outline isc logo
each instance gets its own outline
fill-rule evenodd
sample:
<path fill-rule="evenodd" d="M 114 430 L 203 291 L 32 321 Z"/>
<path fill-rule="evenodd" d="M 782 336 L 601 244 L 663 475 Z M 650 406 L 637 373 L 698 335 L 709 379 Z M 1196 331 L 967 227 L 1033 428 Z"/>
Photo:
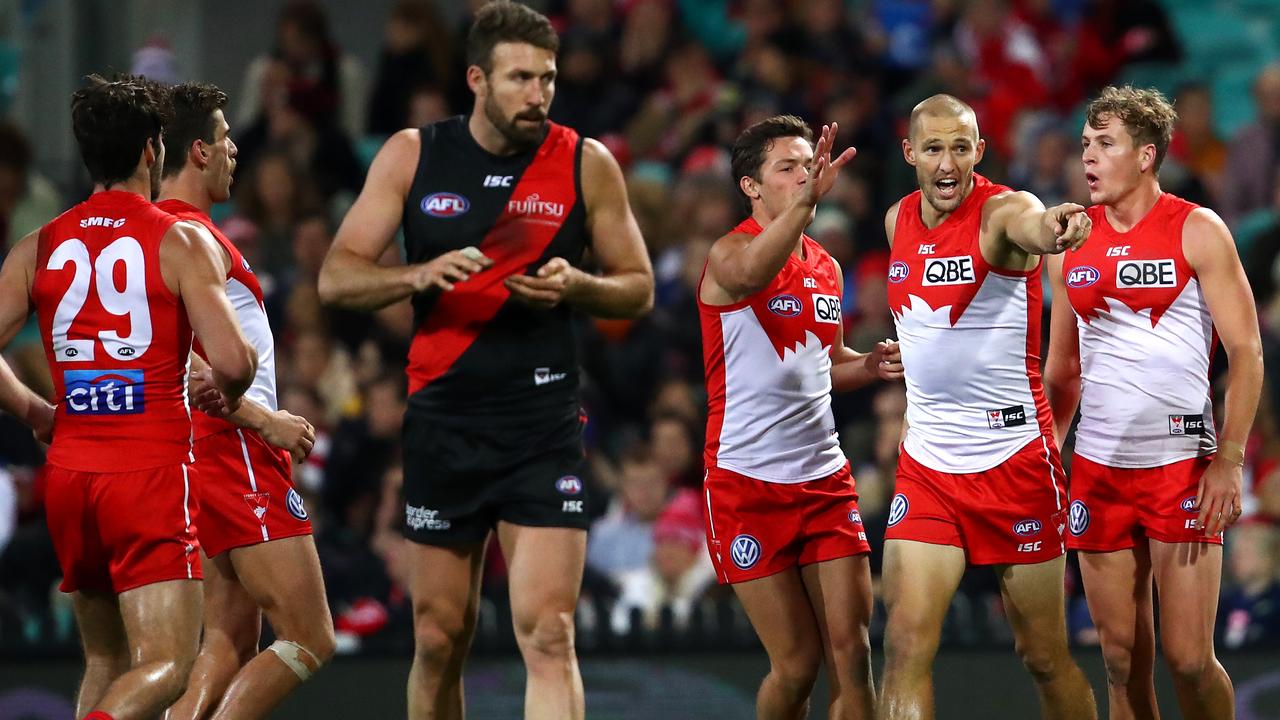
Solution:
<path fill-rule="evenodd" d="M 487 175 L 483 182 L 483 186 L 488 188 L 501 187 L 510 187 L 513 180 L 513 176 Z"/>
<path fill-rule="evenodd" d="M 972 256 L 957 256 L 953 257 L 927 259 L 925 263 L 923 286 L 939 286 L 965 284 L 970 284 L 975 282 Z"/>
<path fill-rule="evenodd" d="M 1037 535 L 1043 528 L 1041 521 L 1034 519 L 1026 519 L 1015 524 L 1013 528 L 1014 533 L 1022 537 Z"/>
<path fill-rule="evenodd" d="M 1131 248 L 1131 245 L 1126 245 L 1109 248 L 1105 252 L 1106 257 L 1127 257 Z"/>
<path fill-rule="evenodd" d="M 144 373 L 139 370 L 64 370 L 64 381 L 66 392 L 66 405 L 68 414 L 99 415 L 137 414 L 144 412 Z"/>
<path fill-rule="evenodd" d="M 892 283 L 899 283 L 905 280 L 908 276 L 910 271 L 908 266 L 905 262 L 899 261 L 895 261 L 890 266 L 888 272 L 888 280 Z"/>
<path fill-rule="evenodd" d="M 989 427 L 993 429 L 1025 425 L 1027 421 L 1024 406 L 1019 405 L 1005 408 L 989 410 L 986 413 Z"/>
<path fill-rule="evenodd" d="M 785 294 L 776 296 L 770 299 L 767 305 L 768 309 L 775 314 L 784 317 L 794 317 L 799 315 L 802 309 L 801 301 L 793 295 Z"/>
<path fill-rule="evenodd" d="M 1034 541 L 1036 542 L 1022 543 L 1017 546 L 1017 551 L 1027 553 L 1038 552 L 1042 550 L 1042 541 Z"/>
<path fill-rule="evenodd" d="M 433 217 L 442 218 L 450 218 L 459 216 L 468 212 L 470 205 L 469 200 L 463 196 L 448 192 L 438 192 L 424 197 L 421 203 L 421 208 L 424 213 Z"/>
<path fill-rule="evenodd" d="M 1067 274 L 1066 283 L 1070 288 L 1082 288 L 1090 286 L 1097 282 L 1100 278 L 1100 272 L 1091 266 L 1081 266 L 1072 270 Z"/>
<path fill-rule="evenodd" d="M 814 294 L 812 297 L 814 303 L 815 313 L 815 320 L 821 323 L 840 324 L 841 320 L 841 311 L 840 298 L 832 295 L 820 295 Z"/>
<path fill-rule="evenodd" d="M 1195 415 L 1169 415 L 1169 434 L 1177 436 L 1188 435 L 1204 435 L 1207 431 L 1206 423 L 1203 414 Z"/>
<path fill-rule="evenodd" d="M 1177 286 L 1175 264 L 1172 259 L 1161 259 L 1144 261 L 1122 261 L 1117 264 L 1117 283 L 1119 287 L 1144 287 L 1171 288 Z"/>

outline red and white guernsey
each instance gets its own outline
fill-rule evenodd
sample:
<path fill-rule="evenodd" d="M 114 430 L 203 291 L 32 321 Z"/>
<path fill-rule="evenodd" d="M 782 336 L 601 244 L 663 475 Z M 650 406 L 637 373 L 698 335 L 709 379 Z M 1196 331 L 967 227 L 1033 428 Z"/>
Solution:
<path fill-rule="evenodd" d="M 271 411 L 277 410 L 276 376 L 274 364 L 274 341 L 265 310 L 261 287 L 249 264 L 235 246 L 216 226 L 209 216 L 195 206 L 177 199 L 168 199 L 157 203 L 157 207 L 179 219 L 197 223 L 205 227 L 230 255 L 231 266 L 226 283 L 226 291 L 242 331 L 257 353 L 258 367 L 252 385 L 244 396 Z M 227 420 L 213 417 L 201 412 L 192 415 L 196 439 L 237 427 Z M 195 351 L 204 358 L 203 349 L 196 340 Z"/>
<path fill-rule="evenodd" d="M 959 474 L 985 471 L 1001 464 L 1038 436 L 1051 436 L 1051 412 L 1041 384 L 1039 349 L 1042 302 L 1040 269 L 1021 272 L 993 267 L 983 258 L 980 247 L 981 209 L 988 198 L 1011 190 L 974 174 L 972 192 L 937 228 L 927 229 L 921 218 L 922 192 L 917 191 L 901 200 L 896 222 L 888 280 L 888 296 L 902 352 L 908 398 L 906 452 L 930 470 Z"/>
<path fill-rule="evenodd" d="M 42 228 L 39 235 L 36 267 L 31 293 L 54 385 L 57 409 L 53 442 L 47 462 L 68 470 L 93 473 L 124 472 L 190 462 L 192 428 L 186 397 L 186 375 L 192 334 L 182 300 L 167 287 L 161 274 L 160 243 L 176 219 L 158 209 L 139 194 L 121 191 L 96 192 Z"/>
<path fill-rule="evenodd" d="M 1198 206 L 1164 192 L 1146 216 L 1127 232 L 1118 232 L 1108 222 L 1103 205 L 1087 210 L 1094 226 L 1089 240 L 1080 249 L 1064 256 L 1063 271 L 1069 299 L 1077 317 L 1081 371 L 1081 418 L 1077 431 L 1075 452 L 1097 463 L 1118 468 L 1149 468 L 1210 454 L 1217 449 L 1209 384 L 1211 355 L 1217 339 L 1199 282 L 1183 254 L 1183 230 L 1187 217 Z"/>
<path fill-rule="evenodd" d="M 781 483 L 804 482 L 825 477 L 839 470 L 846 462 L 838 441 L 831 409 L 830 353 L 841 323 L 839 277 L 830 255 L 808 236 L 802 236 L 804 259 L 790 255 L 782 269 L 765 289 L 733 305 L 714 306 L 700 303 L 709 412 L 705 458 L 706 466 L 723 468 L 762 481 Z M 754 219 L 747 219 L 732 231 L 757 236 L 763 229 Z"/>

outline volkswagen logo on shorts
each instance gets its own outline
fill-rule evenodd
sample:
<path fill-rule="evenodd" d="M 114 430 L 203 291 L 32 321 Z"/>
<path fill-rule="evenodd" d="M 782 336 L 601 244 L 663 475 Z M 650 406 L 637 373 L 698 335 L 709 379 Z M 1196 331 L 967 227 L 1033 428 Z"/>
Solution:
<path fill-rule="evenodd" d="M 731 559 L 740 570 L 749 570 L 757 564 L 761 556 L 761 547 L 759 541 L 751 535 L 741 534 L 734 538 L 731 544 Z"/>
<path fill-rule="evenodd" d="M 558 479 L 555 484 L 557 490 L 563 494 L 570 495 L 577 495 L 582 491 L 583 485 L 579 477 L 568 475 Z"/>
<path fill-rule="evenodd" d="M 1014 533 L 1020 536 L 1031 536 L 1039 533 L 1043 527 L 1042 523 L 1036 519 L 1026 519 L 1016 523 L 1013 528 Z"/>
<path fill-rule="evenodd" d="M 1184 499 L 1180 504 L 1181 509 L 1186 512 L 1195 512 L 1196 506 L 1196 496 L 1191 496 Z"/>
<path fill-rule="evenodd" d="M 305 508 L 302 497 L 294 488 L 290 488 L 287 497 L 286 507 L 289 513 L 300 521 L 306 521 L 308 518 L 308 514 Z"/>
<path fill-rule="evenodd" d="M 1088 508 L 1082 500 L 1073 500 L 1069 507 L 1069 516 L 1068 520 L 1070 533 L 1075 536 L 1080 536 L 1088 529 L 1090 522 L 1090 516 Z"/>
<path fill-rule="evenodd" d="M 1101 276 L 1098 270 L 1090 266 L 1081 266 L 1071 270 L 1067 275 L 1066 280 L 1066 284 L 1072 288 L 1082 288 L 1090 286 L 1097 282 Z"/>
<path fill-rule="evenodd" d="M 793 295 L 787 294 L 781 294 L 770 299 L 767 305 L 768 309 L 775 314 L 784 317 L 794 317 L 800 314 L 802 307 L 801 301 Z"/>
<path fill-rule="evenodd" d="M 899 523 L 907 515 L 909 508 L 909 502 L 905 495 L 898 493 L 894 497 L 891 503 L 888 520 L 888 526 L 891 527 Z"/>

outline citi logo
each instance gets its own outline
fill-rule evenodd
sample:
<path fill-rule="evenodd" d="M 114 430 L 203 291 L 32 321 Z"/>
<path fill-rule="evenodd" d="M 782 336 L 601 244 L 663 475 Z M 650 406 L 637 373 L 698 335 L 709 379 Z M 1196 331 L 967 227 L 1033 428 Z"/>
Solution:
<path fill-rule="evenodd" d="M 1088 287 L 1096 283 L 1100 279 L 1101 275 L 1097 269 L 1090 266 L 1082 266 L 1071 270 L 1067 275 L 1066 280 L 1067 287 L 1076 288 L 1081 288 Z"/>
<path fill-rule="evenodd" d="M 890 266 L 888 272 L 888 280 L 892 283 L 899 283 L 905 280 L 908 276 L 910 272 L 910 268 L 905 262 L 899 261 L 895 261 Z"/>
<path fill-rule="evenodd" d="M 775 314 L 784 317 L 794 317 L 799 315 L 802 310 L 802 304 L 800 300 L 793 295 L 787 294 L 772 297 L 767 304 L 768 309 Z"/>
<path fill-rule="evenodd" d="M 464 196 L 449 192 L 440 192 L 428 195 L 422 201 L 420 206 L 422 211 L 429 216 L 440 218 L 450 218 L 459 216 L 468 212 L 470 208 L 470 201 Z"/>
<path fill-rule="evenodd" d="M 1023 537 L 1036 535 L 1042 530 L 1043 526 L 1039 520 L 1033 519 L 1026 519 L 1015 524 L 1013 528 L 1014 533 Z"/>

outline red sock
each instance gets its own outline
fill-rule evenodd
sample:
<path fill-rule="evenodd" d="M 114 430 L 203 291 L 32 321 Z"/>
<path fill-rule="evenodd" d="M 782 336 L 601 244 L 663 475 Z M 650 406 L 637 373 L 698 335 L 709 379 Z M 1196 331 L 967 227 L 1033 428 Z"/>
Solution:
<path fill-rule="evenodd" d="M 85 720 L 115 720 L 112 716 L 103 711 L 92 711 L 82 719 Z"/>

